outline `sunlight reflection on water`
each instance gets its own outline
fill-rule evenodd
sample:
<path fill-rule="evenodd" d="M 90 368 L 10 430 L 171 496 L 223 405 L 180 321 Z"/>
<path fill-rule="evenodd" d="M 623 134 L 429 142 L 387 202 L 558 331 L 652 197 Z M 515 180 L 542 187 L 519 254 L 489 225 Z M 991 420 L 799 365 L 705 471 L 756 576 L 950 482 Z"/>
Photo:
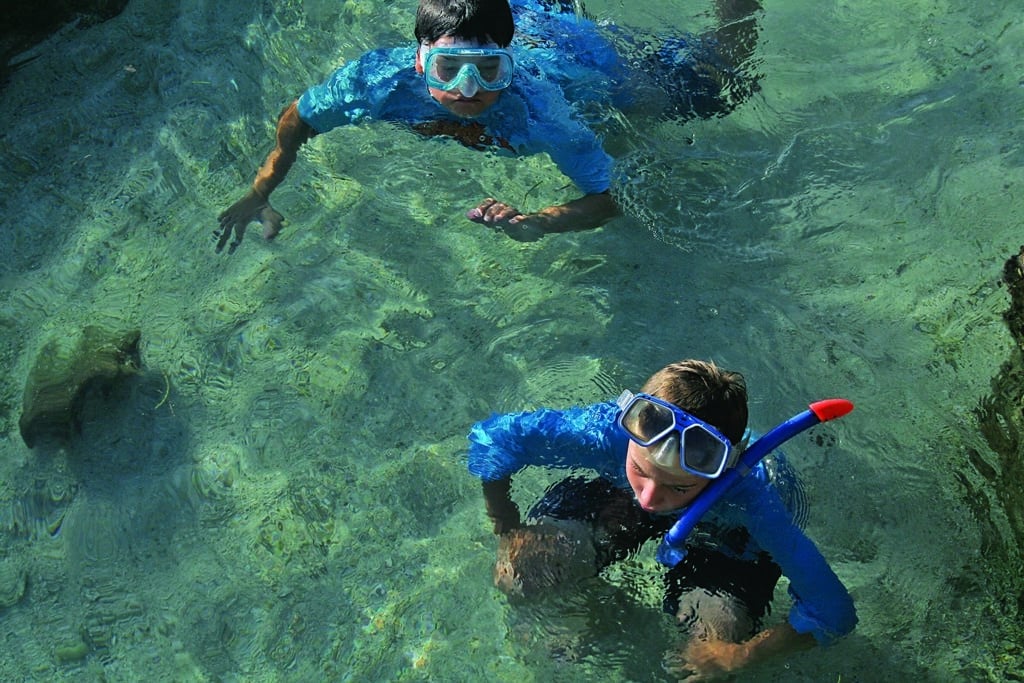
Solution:
<path fill-rule="evenodd" d="M 687 123 L 608 117 L 608 147 L 619 152 L 626 216 L 603 230 L 516 244 L 463 219 L 465 210 L 495 190 L 540 205 L 572 196 L 547 159 L 490 157 L 387 126 L 356 127 L 314 139 L 274 200 L 290 221 L 276 244 L 263 243 L 254 229 L 232 257 L 214 256 L 210 236 L 217 213 L 243 189 L 271 143 L 273 116 L 303 88 L 370 46 L 409 40 L 413 13 L 405 3 L 281 2 L 272 8 L 135 2 L 119 20 L 62 36 L 13 76 L 1 104 L 10 123 L 3 140 L 0 316 L 5 364 L 0 406 L 7 439 L 0 446 L 0 595 L 19 595 L 0 609 L 10 634 L 0 664 L 2 679 L 157 676 L 169 680 L 270 676 L 288 680 L 667 680 L 659 658 L 673 642 L 649 548 L 576 596 L 515 610 L 490 585 L 494 548 L 475 482 L 462 465 L 465 430 L 488 412 L 606 400 L 678 356 L 709 357 L 748 376 L 754 427 L 770 425 L 816 398 L 845 394 L 859 406 L 849 419 L 787 449 L 811 499 L 810 531 L 857 599 L 862 625 L 840 645 L 751 673 L 752 680 L 870 680 L 881 665 L 896 679 L 978 679 L 1022 670 L 1007 623 L 1005 598 L 986 589 L 980 538 L 1006 541 L 964 507 L 958 476 L 985 492 L 984 482 L 961 462 L 968 448 L 987 454 L 971 411 L 1010 345 L 999 317 L 1007 302 L 997 279 L 1002 259 L 1015 248 L 1021 174 L 1017 119 L 998 113 L 1021 110 L 1019 24 L 1008 8 L 956 5 L 819 4 L 793 0 L 767 6 L 757 55 L 762 89 L 728 117 Z M 145 375 L 90 411 L 82 439 L 71 449 L 28 452 L 15 429 L 26 370 L 47 339 L 96 321 L 140 325 Z M 598 19 L 697 30 L 710 21 L 705 3 L 663 0 L 638 7 L 622 2 L 587 2 Z M 518 496 L 537 495 L 546 481 L 538 474 L 517 478 Z M 774 618 L 784 619 L 787 598 L 780 587 Z"/>

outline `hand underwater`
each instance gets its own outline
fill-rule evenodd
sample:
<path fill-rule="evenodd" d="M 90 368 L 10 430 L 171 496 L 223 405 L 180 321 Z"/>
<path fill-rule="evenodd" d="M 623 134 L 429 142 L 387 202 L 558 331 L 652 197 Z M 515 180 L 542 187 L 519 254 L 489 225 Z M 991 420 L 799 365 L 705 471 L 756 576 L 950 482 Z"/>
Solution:
<path fill-rule="evenodd" d="M 596 554 L 592 531 L 588 525 L 572 520 L 551 520 L 517 528 L 500 536 L 494 574 L 495 585 L 510 597 L 527 598 L 542 596 L 556 588 L 564 590 L 598 573 Z"/>
<path fill-rule="evenodd" d="M 473 222 L 490 227 L 496 231 L 504 232 L 509 238 L 522 242 L 530 242 L 539 240 L 546 234 L 545 230 L 516 208 L 488 197 L 477 206 L 466 213 L 466 217 Z"/>
<path fill-rule="evenodd" d="M 282 229 L 284 217 L 270 205 L 269 201 L 251 189 L 245 196 L 219 215 L 219 228 L 213 233 L 217 239 L 216 252 L 220 253 L 227 244 L 229 254 L 233 253 L 243 240 L 248 224 L 254 221 L 259 221 L 263 227 L 263 237 L 269 240 L 275 238 Z M 235 238 L 228 244 L 233 234 Z"/>
<path fill-rule="evenodd" d="M 673 651 L 666 656 L 665 669 L 686 682 L 719 680 L 745 665 L 745 650 L 743 644 L 719 640 L 692 639 L 686 646 L 683 652 Z"/>

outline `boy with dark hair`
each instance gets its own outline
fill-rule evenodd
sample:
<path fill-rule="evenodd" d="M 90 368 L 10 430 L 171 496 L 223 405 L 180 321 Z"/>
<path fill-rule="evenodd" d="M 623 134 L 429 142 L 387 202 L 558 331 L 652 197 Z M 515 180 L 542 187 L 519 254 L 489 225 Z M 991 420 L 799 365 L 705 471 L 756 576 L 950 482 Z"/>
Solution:
<path fill-rule="evenodd" d="M 644 65 L 632 70 L 594 23 L 567 11 L 573 3 L 509 0 L 420 0 L 416 20 L 417 47 L 372 50 L 335 71 L 323 84 L 311 88 L 282 112 L 277 125 L 276 145 L 258 171 L 250 191 L 219 216 L 217 252 L 228 246 L 229 254 L 241 243 L 249 222 L 260 221 L 265 239 L 274 238 L 282 228 L 284 217 L 269 204 L 270 193 L 285 179 L 301 145 L 318 133 L 370 119 L 403 123 L 421 134 L 448 136 L 473 149 L 528 155 L 546 153 L 583 194 L 580 198 L 528 214 L 494 198 L 487 198 L 466 213 L 468 219 L 505 232 L 511 238 L 527 242 L 549 233 L 596 228 L 619 214 L 611 192 L 612 161 L 595 133 L 579 116 L 573 105 L 586 99 L 625 105 L 661 87 L 695 115 L 708 116 L 730 109 L 721 78 L 728 71 L 713 58 L 697 63 L 711 52 L 686 49 L 685 40 L 668 40 L 655 60 L 666 65 L 662 78 L 652 77 Z M 529 39 L 513 46 L 516 21 L 530 28 Z M 717 0 L 731 7 L 740 1 L 750 14 L 760 7 L 756 0 Z M 713 111 L 695 106 L 696 100 L 709 98 L 721 105 Z M 723 37 L 736 31 L 732 24 Z"/>
<path fill-rule="evenodd" d="M 666 366 L 647 381 L 640 394 L 624 393 L 618 401 L 577 408 L 491 416 L 471 429 L 468 469 L 482 480 L 486 509 L 500 540 L 494 581 L 510 595 L 531 596 L 590 575 L 636 552 L 646 541 L 662 537 L 709 484 L 738 463 L 746 442 L 747 396 L 743 377 L 704 361 L 688 360 Z M 801 486 L 780 452 L 760 462 L 709 509 L 688 540 L 685 558 L 666 573 L 665 609 L 675 615 L 689 642 L 671 657 L 675 669 L 699 676 L 711 676 L 741 668 L 768 657 L 829 643 L 853 630 L 858 620 L 849 593 L 800 527 L 805 510 Z M 510 493 L 512 475 L 527 466 L 591 469 L 598 477 L 572 476 L 553 485 L 530 511 L 525 526 Z M 786 622 L 762 629 L 761 619 L 768 613 L 777 581 L 783 574 L 789 579 L 793 606 Z"/>

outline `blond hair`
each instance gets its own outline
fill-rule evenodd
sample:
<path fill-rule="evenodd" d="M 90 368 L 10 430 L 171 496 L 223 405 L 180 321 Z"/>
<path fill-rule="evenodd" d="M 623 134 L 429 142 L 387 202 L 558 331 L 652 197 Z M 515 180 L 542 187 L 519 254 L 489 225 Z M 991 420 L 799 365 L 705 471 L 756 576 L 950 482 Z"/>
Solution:
<path fill-rule="evenodd" d="M 674 404 L 685 411 L 717 428 L 734 444 L 740 444 L 747 426 L 748 413 L 746 384 L 742 374 L 721 369 L 712 362 L 690 359 L 670 364 L 652 375 L 643 386 L 642 391 Z"/>

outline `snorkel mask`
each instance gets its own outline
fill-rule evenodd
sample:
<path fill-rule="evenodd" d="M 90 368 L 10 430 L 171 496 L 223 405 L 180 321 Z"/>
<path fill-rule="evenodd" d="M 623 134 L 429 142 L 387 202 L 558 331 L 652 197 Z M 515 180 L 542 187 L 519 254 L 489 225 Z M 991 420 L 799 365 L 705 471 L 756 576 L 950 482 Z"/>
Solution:
<path fill-rule="evenodd" d="M 503 90 L 511 84 L 514 71 L 514 64 L 511 48 L 500 48 L 492 44 L 488 46 L 459 46 L 429 47 L 424 43 L 420 48 L 420 56 L 426 82 L 429 87 L 447 91 L 458 91 L 463 97 L 472 98 L 479 90 L 492 91 Z"/>
<path fill-rule="evenodd" d="M 742 449 L 733 447 L 732 443 L 718 429 L 668 402 L 644 393 L 635 395 L 625 390 L 617 400 L 620 411 L 616 422 L 630 439 L 639 445 L 648 448 L 647 458 L 660 468 L 672 471 L 680 468 L 686 472 L 705 478 L 716 479 L 738 459 Z"/>

